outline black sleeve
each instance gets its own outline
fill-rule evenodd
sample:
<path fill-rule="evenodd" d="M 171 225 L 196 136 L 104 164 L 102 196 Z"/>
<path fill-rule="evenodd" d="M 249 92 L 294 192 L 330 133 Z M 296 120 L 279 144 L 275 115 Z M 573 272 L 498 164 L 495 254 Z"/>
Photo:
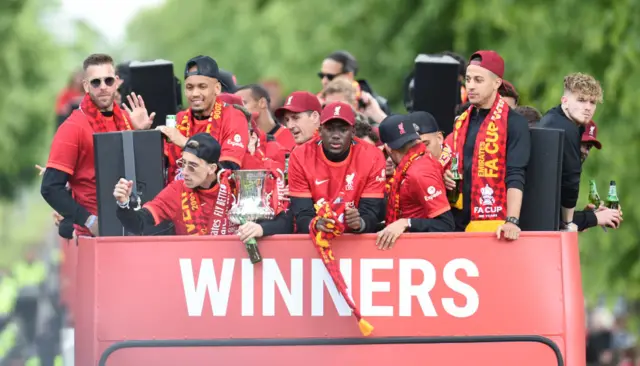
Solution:
<path fill-rule="evenodd" d="M 524 191 L 526 168 L 529 161 L 531 148 L 530 133 L 527 120 L 523 117 L 514 111 L 510 109 L 508 118 L 507 137 L 507 146 L 506 173 L 505 182 L 507 189 L 514 188 Z"/>
<path fill-rule="evenodd" d="M 358 210 L 361 217 L 365 224 L 364 231 L 363 229 L 362 233 L 372 233 L 376 232 L 377 226 L 379 222 L 383 220 L 382 213 L 384 212 L 385 200 L 381 198 L 361 198 L 358 205 Z"/>
<path fill-rule="evenodd" d="M 58 234 L 63 238 L 67 239 L 71 239 L 73 238 L 73 234 L 74 228 L 73 221 L 70 219 L 64 218 L 60 223 L 59 227 L 58 228 Z"/>
<path fill-rule="evenodd" d="M 588 228 L 597 226 L 597 217 L 594 210 L 585 210 L 583 211 L 574 211 L 573 221 L 577 226 L 579 231 L 583 231 Z"/>
<path fill-rule="evenodd" d="M 41 187 L 41 194 L 45 201 L 58 213 L 65 218 L 71 219 L 73 223 L 80 225 L 84 225 L 91 214 L 73 199 L 70 193 L 65 187 L 69 179 L 69 174 L 53 168 L 47 168 L 43 176 Z"/>
<path fill-rule="evenodd" d="M 569 209 L 575 207 L 578 199 L 579 191 L 580 178 L 582 166 L 580 158 L 580 138 L 579 133 L 570 130 L 566 130 L 565 135 L 563 153 L 561 191 L 561 206 Z"/>
<path fill-rule="evenodd" d="M 316 214 L 314 207 L 313 201 L 311 198 L 307 198 L 291 197 L 290 200 L 292 213 L 295 220 L 296 228 L 296 233 L 301 233 L 305 234 L 309 233 L 309 226 L 312 220 Z"/>
<path fill-rule="evenodd" d="M 421 218 L 415 219 L 411 219 L 411 227 L 408 232 L 451 232 L 455 231 L 455 223 L 453 215 L 450 210 L 432 219 L 427 219 Z"/>
<path fill-rule="evenodd" d="M 257 223 L 263 228 L 263 236 L 268 236 L 280 234 L 289 234 L 293 233 L 293 215 L 290 209 L 289 211 L 283 211 L 272 220 L 266 220 Z"/>
<path fill-rule="evenodd" d="M 239 170 L 240 168 L 241 167 L 237 164 L 233 162 L 229 161 L 219 161 L 219 165 L 224 169 L 229 170 Z"/>
<path fill-rule="evenodd" d="M 125 229 L 127 231 L 133 234 L 142 235 L 145 228 L 155 226 L 155 221 L 151 212 L 144 208 L 137 211 L 131 208 L 122 208 L 118 207 L 116 213 L 117 217 Z"/>

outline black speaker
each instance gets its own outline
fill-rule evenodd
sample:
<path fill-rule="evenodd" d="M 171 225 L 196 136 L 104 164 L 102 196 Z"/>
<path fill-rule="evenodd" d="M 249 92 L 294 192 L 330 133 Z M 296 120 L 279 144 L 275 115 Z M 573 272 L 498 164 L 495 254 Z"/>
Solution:
<path fill-rule="evenodd" d="M 560 192 L 562 169 L 562 157 L 564 138 L 564 130 L 534 127 L 530 129 L 531 135 L 531 152 L 526 174 L 526 180 L 520 218 L 520 226 L 523 231 L 559 231 L 560 203 Z"/>
<path fill-rule="evenodd" d="M 155 112 L 156 114 L 151 129 L 165 124 L 167 115 L 173 115 L 178 113 L 178 98 L 177 94 L 179 86 L 176 84 L 177 80 L 175 77 L 172 62 L 164 60 L 156 60 L 154 61 L 132 61 L 129 65 L 129 74 L 131 81 L 130 86 L 132 91 L 142 96 L 145 102 L 148 113 Z M 127 101 L 123 95 L 123 102 Z"/>
<path fill-rule="evenodd" d="M 413 98 L 413 111 L 425 111 L 431 113 L 436 119 L 440 128 L 446 136 L 452 132 L 456 106 L 460 97 L 460 91 L 458 83 L 459 66 L 459 62 L 451 56 L 445 55 L 431 55 L 419 54 L 415 60 L 415 68 Z"/>
<path fill-rule="evenodd" d="M 153 199 L 165 186 L 163 145 L 164 139 L 159 131 L 149 130 L 151 131 L 129 131 L 94 134 L 95 165 L 98 207 L 99 232 L 100 236 L 121 236 L 132 235 L 126 232 L 116 216 L 117 205 L 113 193 L 114 188 L 120 177 L 135 181 L 134 194 L 140 197 L 141 205 Z M 173 235 L 173 226 L 167 223 L 146 229 L 144 235 Z"/>

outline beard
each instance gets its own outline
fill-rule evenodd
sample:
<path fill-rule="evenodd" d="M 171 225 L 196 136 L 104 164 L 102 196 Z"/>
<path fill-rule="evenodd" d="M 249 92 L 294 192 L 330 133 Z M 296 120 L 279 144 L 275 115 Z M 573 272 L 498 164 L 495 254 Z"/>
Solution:
<path fill-rule="evenodd" d="M 104 94 L 96 94 L 90 93 L 90 97 L 99 110 L 105 110 L 110 109 L 113 105 L 115 98 L 115 93 L 110 94 L 112 95 Z"/>

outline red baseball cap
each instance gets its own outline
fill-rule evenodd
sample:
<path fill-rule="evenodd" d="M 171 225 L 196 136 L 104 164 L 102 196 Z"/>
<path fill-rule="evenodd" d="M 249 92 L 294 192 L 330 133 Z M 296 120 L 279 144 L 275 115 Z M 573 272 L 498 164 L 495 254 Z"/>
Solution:
<path fill-rule="evenodd" d="M 503 58 L 496 52 L 491 50 L 481 50 L 474 53 L 470 58 L 469 65 L 476 65 L 486 69 L 492 72 L 498 76 L 498 77 L 503 78 L 504 72 L 505 67 Z M 481 60 L 473 60 L 477 58 Z"/>
<path fill-rule="evenodd" d="M 233 105 L 234 104 L 242 106 L 245 106 L 241 97 L 234 94 L 224 93 L 222 93 L 218 95 L 218 98 L 225 103 Z"/>
<path fill-rule="evenodd" d="M 334 102 L 325 106 L 321 113 L 320 120 L 321 125 L 331 120 L 341 120 L 347 123 L 352 126 L 356 125 L 355 124 L 355 113 L 351 105 L 343 102 Z"/>
<path fill-rule="evenodd" d="M 585 125 L 585 130 L 583 134 L 582 135 L 581 142 L 584 143 L 592 143 L 597 149 L 601 149 L 602 147 L 601 143 L 597 140 L 597 126 L 595 122 L 591 121 Z"/>
<path fill-rule="evenodd" d="M 276 118 L 281 118 L 287 110 L 294 113 L 299 113 L 309 111 L 315 111 L 321 114 L 322 107 L 318 97 L 309 92 L 305 91 L 295 91 L 288 96 L 285 100 L 285 104 L 281 108 L 276 109 L 275 114 Z"/>

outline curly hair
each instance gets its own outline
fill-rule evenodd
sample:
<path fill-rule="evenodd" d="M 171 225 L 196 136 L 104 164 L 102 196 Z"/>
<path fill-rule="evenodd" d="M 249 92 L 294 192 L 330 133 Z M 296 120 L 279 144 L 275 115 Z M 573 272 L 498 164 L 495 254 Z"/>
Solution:
<path fill-rule="evenodd" d="M 571 93 L 584 96 L 589 98 L 593 98 L 597 103 L 602 103 L 603 99 L 603 91 L 600 84 L 593 76 L 581 73 L 572 73 L 564 77 L 564 90 Z"/>

